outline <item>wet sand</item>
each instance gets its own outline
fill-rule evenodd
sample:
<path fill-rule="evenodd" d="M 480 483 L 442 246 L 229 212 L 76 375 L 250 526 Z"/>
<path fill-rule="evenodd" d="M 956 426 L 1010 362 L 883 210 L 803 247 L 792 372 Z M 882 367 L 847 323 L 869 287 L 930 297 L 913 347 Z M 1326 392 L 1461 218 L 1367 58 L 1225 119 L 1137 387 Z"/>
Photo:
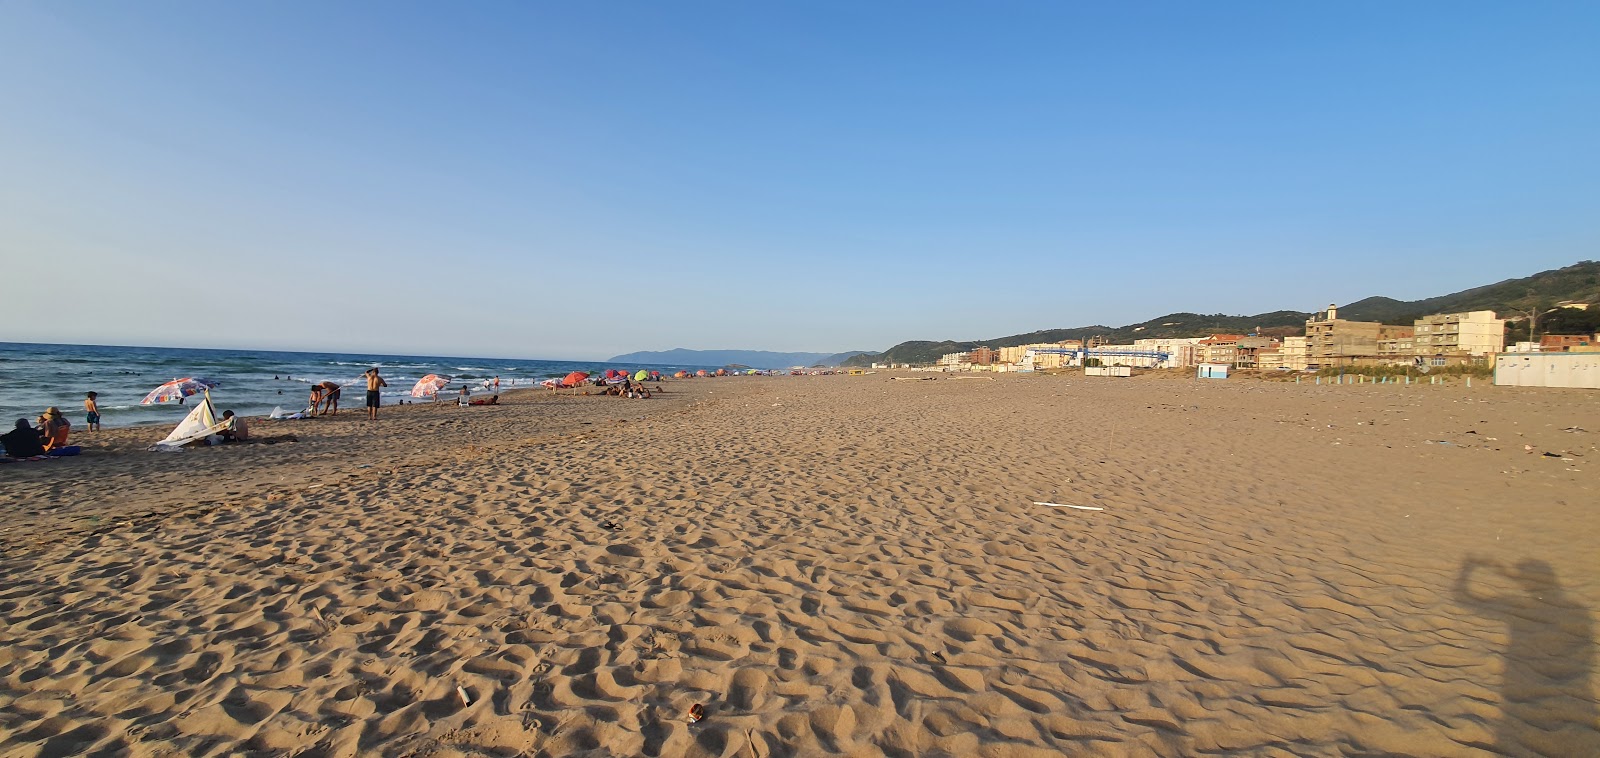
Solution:
<path fill-rule="evenodd" d="M 678 381 L 653 401 L 511 392 L 501 408 L 390 408 L 375 426 L 348 412 L 337 419 L 254 424 L 256 436 L 294 435 L 298 441 L 157 454 L 140 450 L 164 432 L 121 429 L 78 438 L 90 449 L 80 459 L 0 466 L 0 755 L 181 755 L 1124 755 L 1600 755 L 1594 608 L 1600 603 L 1600 395 L 1578 391 L 1030 376 L 900 382 L 880 375 Z"/>

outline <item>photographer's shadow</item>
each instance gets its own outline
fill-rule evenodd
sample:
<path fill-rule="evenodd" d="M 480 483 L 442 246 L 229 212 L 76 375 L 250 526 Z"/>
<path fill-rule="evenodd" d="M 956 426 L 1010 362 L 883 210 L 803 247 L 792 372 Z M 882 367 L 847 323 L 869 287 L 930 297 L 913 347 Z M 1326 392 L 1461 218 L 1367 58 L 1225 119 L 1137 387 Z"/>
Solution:
<path fill-rule="evenodd" d="M 1495 561 L 1473 556 L 1464 561 L 1454 589 L 1457 600 L 1472 611 L 1507 623 L 1509 636 L 1502 681 L 1503 712 L 1496 729 L 1494 751 L 1509 755 L 1600 756 L 1600 712 L 1591 683 L 1596 654 L 1590 612 L 1563 591 L 1550 564 L 1528 558 L 1510 569 Z M 1481 568 L 1511 579 L 1517 586 L 1516 591 L 1504 594 L 1483 593 L 1481 581 L 1475 589 L 1472 574 Z"/>

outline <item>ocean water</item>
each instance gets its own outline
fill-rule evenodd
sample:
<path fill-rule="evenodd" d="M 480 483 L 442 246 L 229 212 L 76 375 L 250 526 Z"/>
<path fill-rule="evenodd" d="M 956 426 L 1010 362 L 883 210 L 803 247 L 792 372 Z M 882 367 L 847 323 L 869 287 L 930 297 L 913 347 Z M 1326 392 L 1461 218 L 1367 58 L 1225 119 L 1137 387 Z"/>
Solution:
<path fill-rule="evenodd" d="M 704 366 L 614 365 L 591 361 L 558 361 L 330 353 L 8 343 L 0 342 L 0 427 L 9 428 L 18 417 L 32 421 L 50 405 L 63 409 L 77 430 L 83 429 L 85 393 L 95 390 L 104 427 L 177 423 L 193 406 L 173 403 L 145 406 L 139 403 L 154 387 L 176 378 L 200 376 L 220 383 L 210 394 L 219 412 L 230 408 L 242 415 L 265 415 L 278 405 L 291 412 L 307 407 L 310 385 L 330 380 L 345 387 L 339 407 L 358 410 L 364 406 L 364 370 L 377 366 L 390 386 L 382 390 L 385 406 L 409 397 L 413 384 L 431 372 L 453 378 L 448 394 L 465 384 L 481 395 L 481 382 L 499 375 L 502 390 L 527 386 L 576 371 L 643 368 L 667 372 Z"/>

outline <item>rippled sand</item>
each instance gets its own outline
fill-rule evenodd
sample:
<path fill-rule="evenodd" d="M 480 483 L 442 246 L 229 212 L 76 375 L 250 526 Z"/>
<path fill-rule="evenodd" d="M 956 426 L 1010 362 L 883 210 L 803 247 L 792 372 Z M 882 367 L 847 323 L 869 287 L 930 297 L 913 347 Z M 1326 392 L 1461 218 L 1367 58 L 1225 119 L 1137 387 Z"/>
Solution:
<path fill-rule="evenodd" d="M 1593 610 L 1600 601 L 1600 394 L 1575 391 L 1043 377 L 898 382 L 884 376 L 685 381 L 654 401 L 522 393 L 501 408 L 389 408 L 376 426 L 356 418 L 256 425 L 257 435 L 296 435 L 298 441 L 159 455 L 137 449 L 161 433 L 119 430 L 88 438 L 89 454 L 75 460 L 0 466 L 0 754 L 715 755 L 1482 755 L 1600 755 Z M 1093 511 L 1035 506 L 1038 501 L 1101 507 Z"/>

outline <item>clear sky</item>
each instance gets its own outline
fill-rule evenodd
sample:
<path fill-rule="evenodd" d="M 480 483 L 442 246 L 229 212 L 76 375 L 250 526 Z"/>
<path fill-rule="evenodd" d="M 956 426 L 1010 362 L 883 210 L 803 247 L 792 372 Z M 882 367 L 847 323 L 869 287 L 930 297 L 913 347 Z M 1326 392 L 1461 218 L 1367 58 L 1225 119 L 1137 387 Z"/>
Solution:
<path fill-rule="evenodd" d="M 1145 2 L 33 2 L 0 1 L 0 278 L 7 282 L 0 340 L 586 359 L 670 347 L 832 351 L 886 348 L 905 339 L 980 339 L 1050 327 L 1129 323 L 1175 311 L 1246 313 L 1317 308 L 1379 294 L 1410 300 L 1600 257 L 1600 3 L 1432 2 L 1311 3 Z"/>

